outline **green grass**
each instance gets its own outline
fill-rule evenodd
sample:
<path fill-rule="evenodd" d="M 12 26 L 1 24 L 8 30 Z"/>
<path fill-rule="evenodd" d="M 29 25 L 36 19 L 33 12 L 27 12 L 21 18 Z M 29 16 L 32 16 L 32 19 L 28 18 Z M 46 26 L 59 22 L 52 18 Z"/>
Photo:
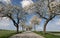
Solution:
<path fill-rule="evenodd" d="M 60 34 L 60 32 L 51 32 L 49 33 L 56 34 Z"/>
<path fill-rule="evenodd" d="M 51 34 L 50 33 L 46 33 L 44 36 L 43 32 L 34 32 L 46 38 L 60 38 L 60 36 Z"/>
<path fill-rule="evenodd" d="M 17 33 L 15 31 L 5 30 L 0 30 L 0 38 L 7 38 L 15 34 Z"/>
<path fill-rule="evenodd" d="M 16 31 L 6 30 L 0 30 L 0 38 L 8 38 L 13 35 L 16 34 Z M 19 32 L 22 33 L 22 32 L 23 31 Z"/>

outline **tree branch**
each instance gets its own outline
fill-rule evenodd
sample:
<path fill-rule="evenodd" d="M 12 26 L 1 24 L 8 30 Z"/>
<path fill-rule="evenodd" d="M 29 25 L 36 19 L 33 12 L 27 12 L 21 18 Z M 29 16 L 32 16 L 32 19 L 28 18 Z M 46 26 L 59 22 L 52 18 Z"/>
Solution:
<path fill-rule="evenodd" d="M 36 13 L 39 15 L 41 16 L 39 17 L 46 19 L 47 21 L 47 18 L 42 16 L 39 12 Z"/>
<path fill-rule="evenodd" d="M 9 16 L 8 14 L 7 17 L 11 19 L 16 27 L 17 25 L 17 24 L 13 18 L 12 19 L 11 15 Z"/>
<path fill-rule="evenodd" d="M 19 25 L 19 19 L 18 14 L 20 13 L 17 13 L 17 22 Z"/>

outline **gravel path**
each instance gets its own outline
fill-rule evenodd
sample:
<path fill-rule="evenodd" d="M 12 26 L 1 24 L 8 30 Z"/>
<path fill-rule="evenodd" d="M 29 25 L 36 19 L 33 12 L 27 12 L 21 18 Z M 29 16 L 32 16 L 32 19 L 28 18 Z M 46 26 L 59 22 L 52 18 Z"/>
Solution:
<path fill-rule="evenodd" d="M 17 34 L 10 37 L 11 38 L 45 38 L 41 36 L 32 32 L 25 32 L 21 34 Z"/>

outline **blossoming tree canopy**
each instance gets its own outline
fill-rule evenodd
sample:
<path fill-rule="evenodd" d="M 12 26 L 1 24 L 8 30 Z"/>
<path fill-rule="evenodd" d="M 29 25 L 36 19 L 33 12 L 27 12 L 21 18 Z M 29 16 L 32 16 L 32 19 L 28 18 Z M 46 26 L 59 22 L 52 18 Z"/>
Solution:
<path fill-rule="evenodd" d="M 38 16 L 33 16 L 31 20 L 31 23 L 34 24 L 40 24 L 41 20 L 41 18 L 36 17 Z"/>
<path fill-rule="evenodd" d="M 2 2 L 6 4 L 11 4 L 11 0 L 0 0 Z"/>
<path fill-rule="evenodd" d="M 54 1 L 49 4 L 50 8 L 50 12 L 51 10 L 53 14 L 55 10 L 56 13 L 59 13 L 57 11 L 60 3 L 55 1 Z"/>

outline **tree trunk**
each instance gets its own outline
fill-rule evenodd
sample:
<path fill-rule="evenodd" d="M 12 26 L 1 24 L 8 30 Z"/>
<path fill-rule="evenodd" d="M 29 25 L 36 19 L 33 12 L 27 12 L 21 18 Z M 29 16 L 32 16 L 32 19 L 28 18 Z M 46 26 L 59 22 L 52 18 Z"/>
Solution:
<path fill-rule="evenodd" d="M 23 25 L 22 27 L 22 31 L 24 31 Z"/>
<path fill-rule="evenodd" d="M 34 26 L 34 31 L 36 31 L 35 24 Z"/>
<path fill-rule="evenodd" d="M 18 24 L 16 28 L 17 32 L 18 34 L 19 32 L 19 28 Z"/>
<path fill-rule="evenodd" d="M 46 27 L 48 23 L 50 20 L 46 20 L 45 24 L 44 25 L 43 34 L 47 33 L 46 32 Z"/>

